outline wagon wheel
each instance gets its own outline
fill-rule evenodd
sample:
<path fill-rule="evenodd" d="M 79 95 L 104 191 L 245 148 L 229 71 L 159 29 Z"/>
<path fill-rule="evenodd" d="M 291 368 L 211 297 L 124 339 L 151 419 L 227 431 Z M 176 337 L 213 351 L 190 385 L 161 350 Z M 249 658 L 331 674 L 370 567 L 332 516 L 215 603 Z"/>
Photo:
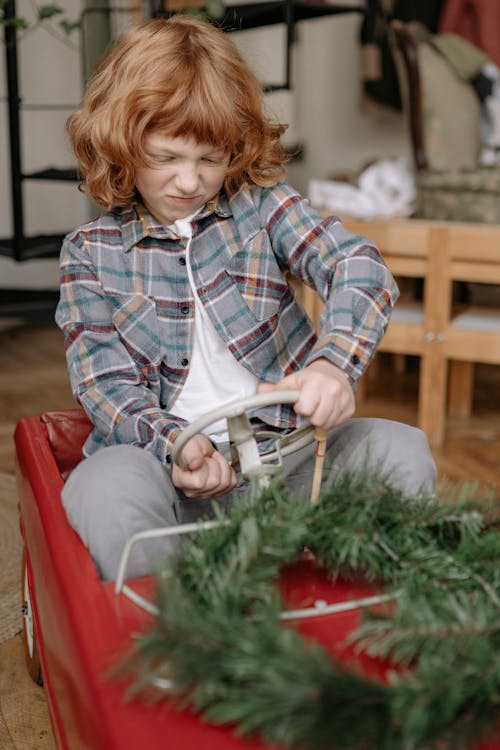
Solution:
<path fill-rule="evenodd" d="M 24 645 L 24 649 L 25 661 L 28 673 L 34 682 L 42 687 L 43 681 L 38 645 L 38 641 L 33 614 L 29 581 L 28 562 L 25 548 L 22 559 L 22 608 L 23 620 L 22 633 Z"/>

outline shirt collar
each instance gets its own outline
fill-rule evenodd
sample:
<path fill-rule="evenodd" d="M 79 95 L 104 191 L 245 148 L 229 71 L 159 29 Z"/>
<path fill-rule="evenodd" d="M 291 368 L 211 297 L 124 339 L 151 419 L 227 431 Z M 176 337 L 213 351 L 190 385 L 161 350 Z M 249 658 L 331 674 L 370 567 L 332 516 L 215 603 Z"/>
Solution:
<path fill-rule="evenodd" d="M 146 236 L 162 239 L 172 239 L 176 236 L 171 229 L 159 223 L 143 204 L 136 202 L 128 206 L 117 208 L 113 211 L 119 218 L 121 226 L 123 251 L 128 252 Z M 227 218 L 233 214 L 228 199 L 224 193 L 216 196 L 210 201 L 205 206 L 196 217 L 197 222 L 213 214 L 221 218 Z"/>

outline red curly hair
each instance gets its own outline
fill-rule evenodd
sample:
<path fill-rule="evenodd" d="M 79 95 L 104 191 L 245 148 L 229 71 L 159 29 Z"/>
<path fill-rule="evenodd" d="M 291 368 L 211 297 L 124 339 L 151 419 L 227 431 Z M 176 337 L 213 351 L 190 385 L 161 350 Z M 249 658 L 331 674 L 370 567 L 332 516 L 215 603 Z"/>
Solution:
<path fill-rule="evenodd" d="M 156 132 L 169 137 L 193 137 L 197 142 L 225 149 L 231 156 L 224 185 L 229 194 L 236 192 L 243 183 L 250 182 L 263 186 L 273 186 L 284 174 L 285 152 L 280 141 L 285 125 L 273 122 L 264 114 L 262 87 L 227 35 L 214 25 L 186 15 L 176 15 L 166 20 L 146 21 L 130 31 L 112 50 L 103 62 L 89 84 L 81 108 L 71 115 L 66 126 L 88 194 L 99 204 L 107 208 L 126 205 L 135 197 L 135 172 L 139 166 L 151 166 L 143 149 L 145 135 Z"/>

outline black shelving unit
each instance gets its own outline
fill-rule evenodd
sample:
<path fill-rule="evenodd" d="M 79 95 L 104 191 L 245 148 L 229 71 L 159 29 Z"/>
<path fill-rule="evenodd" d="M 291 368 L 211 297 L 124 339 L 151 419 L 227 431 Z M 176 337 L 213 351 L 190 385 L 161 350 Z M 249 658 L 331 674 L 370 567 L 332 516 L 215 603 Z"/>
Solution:
<path fill-rule="evenodd" d="M 366 13 L 366 3 L 361 0 L 358 4 L 345 3 L 332 3 L 319 0 L 273 0 L 269 2 L 263 2 L 233 5 L 229 4 L 225 6 L 224 14 L 220 22 L 225 30 L 234 31 L 248 29 L 290 21 L 295 22 L 321 17 L 355 12 Z"/>
<path fill-rule="evenodd" d="M 22 100 L 20 96 L 18 74 L 17 30 L 14 24 L 6 23 L 4 27 L 8 104 L 11 194 L 13 231 L 10 237 L 0 237 L 0 254 L 19 262 L 37 258 L 58 257 L 64 233 L 27 236 L 25 230 L 23 184 L 26 180 L 70 182 L 78 181 L 76 169 L 58 169 L 50 167 L 36 172 L 24 173 L 21 161 L 21 118 Z M 225 6 L 223 17 L 215 20 L 227 31 L 238 31 L 276 24 L 285 24 L 287 31 L 286 46 L 285 79 L 282 83 L 265 85 L 265 91 L 286 90 L 291 88 L 291 51 L 294 39 L 296 23 L 303 20 L 346 13 L 366 13 L 366 1 L 355 5 L 348 3 L 329 3 L 322 0 L 272 0 L 264 2 Z M 43 312 L 50 311 L 55 305 L 57 295 L 52 290 L 39 292 L 31 290 L 0 290 L 0 315 L 19 315 L 23 310 L 31 316 L 38 309 Z M 150 0 L 150 15 L 155 17 L 172 15 L 163 9 L 162 0 Z M 3 10 L 4 16 L 7 21 L 16 17 L 16 0 L 6 0 Z"/>
<path fill-rule="evenodd" d="M 59 169 L 51 168 L 24 174 L 21 161 L 21 122 L 20 113 L 22 102 L 19 90 L 17 42 L 17 29 L 7 21 L 16 17 L 16 9 L 15 0 L 7 0 L 4 9 L 6 23 L 4 29 L 7 85 L 11 189 L 13 233 L 11 237 L 0 239 L 0 254 L 13 258 L 17 262 L 39 257 L 56 257 L 59 252 L 63 235 L 57 234 L 26 236 L 25 229 L 23 186 L 24 180 L 76 181 L 78 177 L 75 169 Z"/>
<path fill-rule="evenodd" d="M 54 314 L 57 303 L 59 299 L 59 291 L 54 289 L 43 289 L 7 288 L 0 291 L 0 317 L 8 317 L 19 318 L 36 324 L 44 322 L 48 320 L 53 321 Z"/>
<path fill-rule="evenodd" d="M 226 31 L 231 32 L 247 30 L 277 24 L 286 24 L 285 79 L 282 83 L 265 85 L 263 89 L 267 92 L 291 89 L 291 55 L 292 47 L 295 37 L 295 23 L 305 20 L 348 13 L 366 13 L 367 9 L 366 0 L 362 0 L 358 3 L 332 3 L 327 0 L 271 0 L 267 2 L 259 2 L 240 4 L 225 4 L 222 17 L 212 19 Z M 165 9 L 162 0 L 151 0 L 151 16 L 156 17 L 167 17 L 173 14 Z"/>

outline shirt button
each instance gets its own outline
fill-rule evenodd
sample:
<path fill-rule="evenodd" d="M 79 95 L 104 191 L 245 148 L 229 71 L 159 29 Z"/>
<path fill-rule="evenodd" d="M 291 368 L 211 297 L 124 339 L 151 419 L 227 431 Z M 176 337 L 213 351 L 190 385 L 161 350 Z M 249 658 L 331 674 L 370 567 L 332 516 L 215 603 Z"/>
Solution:
<path fill-rule="evenodd" d="M 187 358 L 183 358 L 181 361 L 181 365 L 184 367 L 186 367 L 188 365 L 189 361 Z"/>
<path fill-rule="evenodd" d="M 181 308 L 181 312 L 183 315 L 187 315 L 189 312 L 189 306 L 182 306 Z"/>
<path fill-rule="evenodd" d="M 183 256 L 178 259 L 178 263 L 182 266 L 185 266 L 186 264 L 186 260 Z"/>
<path fill-rule="evenodd" d="M 360 358 L 357 354 L 351 356 L 351 363 L 355 365 L 358 365 L 360 362 Z"/>

